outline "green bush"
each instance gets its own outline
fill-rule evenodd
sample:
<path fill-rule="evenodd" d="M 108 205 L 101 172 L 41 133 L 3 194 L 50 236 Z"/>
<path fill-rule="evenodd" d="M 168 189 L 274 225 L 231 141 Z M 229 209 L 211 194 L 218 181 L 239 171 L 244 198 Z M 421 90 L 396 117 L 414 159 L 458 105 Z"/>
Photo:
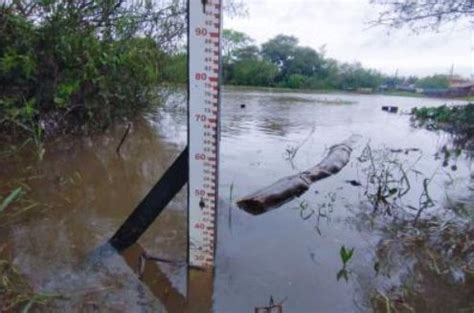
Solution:
<path fill-rule="evenodd" d="M 187 54 L 183 52 L 171 55 L 167 55 L 161 62 L 161 80 L 171 83 L 184 84 L 187 82 Z"/>
<path fill-rule="evenodd" d="M 31 133 L 40 128 L 51 134 L 61 132 L 88 132 L 107 127 L 113 120 L 133 115 L 156 100 L 156 85 L 159 79 L 159 64 L 163 56 L 154 40 L 139 35 L 138 30 L 130 35 L 130 28 L 125 35 L 121 34 L 117 25 L 127 25 L 127 17 L 117 18 L 115 29 L 109 29 L 114 35 L 107 33 L 107 28 L 84 21 L 88 15 L 66 6 L 64 1 L 50 0 L 36 3 L 37 9 L 45 17 L 39 18 L 35 15 L 26 15 L 14 6 L 0 5 L 0 105 L 0 130 L 8 132 L 20 130 Z M 102 1 L 92 1 L 99 5 Z"/>
<path fill-rule="evenodd" d="M 270 86 L 273 82 L 275 78 L 278 71 L 276 66 L 266 61 L 260 60 L 251 59 L 237 62 L 233 65 L 232 82 L 234 84 L 240 85 L 261 86 Z"/>
<path fill-rule="evenodd" d="M 287 87 L 294 89 L 298 89 L 303 87 L 305 83 L 306 77 L 300 74 L 291 74 L 288 78 L 287 83 Z"/>

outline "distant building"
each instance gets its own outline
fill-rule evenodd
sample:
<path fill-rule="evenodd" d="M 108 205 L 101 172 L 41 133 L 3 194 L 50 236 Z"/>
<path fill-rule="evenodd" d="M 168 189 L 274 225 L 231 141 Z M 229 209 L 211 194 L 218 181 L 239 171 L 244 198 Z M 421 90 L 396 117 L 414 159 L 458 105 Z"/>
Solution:
<path fill-rule="evenodd" d="M 470 80 L 462 77 L 458 75 L 451 75 L 448 79 L 449 84 L 449 88 L 445 89 L 423 89 L 423 94 L 434 97 L 459 97 L 474 96 L 474 80 Z"/>
<path fill-rule="evenodd" d="M 474 82 L 468 82 L 466 83 L 453 85 L 456 87 L 451 87 L 447 89 L 423 89 L 423 94 L 434 97 L 459 97 L 474 96 Z"/>
<path fill-rule="evenodd" d="M 465 83 L 456 85 L 456 87 L 452 87 L 451 89 L 453 89 L 458 90 L 458 91 L 466 96 L 473 96 L 474 94 L 474 81 L 470 81 Z"/>

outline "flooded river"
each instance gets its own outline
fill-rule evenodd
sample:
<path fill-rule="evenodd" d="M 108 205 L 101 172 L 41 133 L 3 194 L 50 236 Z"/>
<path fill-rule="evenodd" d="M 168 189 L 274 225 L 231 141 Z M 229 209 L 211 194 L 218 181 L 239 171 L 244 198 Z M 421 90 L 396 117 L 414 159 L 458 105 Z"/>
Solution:
<path fill-rule="evenodd" d="M 184 188 L 135 246 L 121 255 L 108 255 L 101 246 L 111 236 L 186 145 L 187 125 L 185 97 L 178 92 L 171 95 L 166 103 L 135 120 L 119 156 L 115 151 L 127 125 L 117 125 L 104 134 L 85 138 L 61 138 L 46 144 L 43 161 L 26 152 L 0 159 L 0 194 L 4 195 L 21 186 L 25 192 L 22 198 L 0 216 L 0 258 L 10 260 L 36 291 L 51 296 L 48 305 L 36 307 L 42 311 L 113 312 L 254 312 L 255 308 L 268 306 L 270 299 L 282 304 L 283 312 L 383 312 L 394 301 L 402 302 L 407 312 L 473 312 L 474 277 L 456 268 L 445 269 L 435 255 L 422 244 L 408 252 L 400 248 L 387 253 L 388 246 L 414 230 L 396 232 L 403 227 L 402 217 L 412 221 L 421 207 L 420 222 L 430 217 L 438 217 L 443 221 L 473 218 L 474 189 L 470 158 L 464 153 L 455 158 L 443 158 L 440 152 L 450 138 L 446 133 L 411 127 L 407 113 L 415 106 L 432 106 L 444 104 L 447 100 L 369 95 L 291 93 L 249 90 L 226 89 L 223 94 L 221 138 L 217 257 L 214 276 L 198 272 L 186 274 L 186 196 Z M 340 173 L 315 184 L 302 196 L 262 215 L 252 216 L 234 205 L 237 199 L 272 183 L 283 176 L 293 174 L 317 164 L 331 147 L 354 134 L 361 135 L 350 162 Z M 366 179 L 374 160 L 393 165 L 409 179 L 409 189 L 401 178 L 407 193 L 389 210 L 372 215 L 374 203 L 370 201 L 372 180 Z M 142 282 L 137 278 L 138 258 L 145 251 L 151 255 L 177 261 L 173 264 L 146 262 Z M 342 245 L 355 251 L 342 276 L 337 274 L 343 269 L 340 253 Z M 382 105 L 399 106 L 399 114 L 391 114 L 380 110 Z M 423 232 L 414 229 L 416 239 Z M 421 258 L 417 252 L 428 250 Z"/>

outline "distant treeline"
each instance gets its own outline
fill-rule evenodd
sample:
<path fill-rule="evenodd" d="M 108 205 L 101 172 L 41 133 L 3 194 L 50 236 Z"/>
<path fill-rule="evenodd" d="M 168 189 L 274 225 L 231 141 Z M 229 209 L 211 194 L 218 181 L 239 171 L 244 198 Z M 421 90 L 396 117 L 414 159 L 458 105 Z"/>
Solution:
<path fill-rule="evenodd" d="M 229 84 L 257 86 L 271 86 L 293 88 L 318 89 L 330 89 L 353 90 L 359 88 L 376 88 L 383 86 L 387 89 L 393 89 L 398 86 L 405 85 L 411 85 L 422 88 L 448 88 L 448 76 L 436 75 L 420 79 L 416 77 L 400 77 L 384 75 L 376 70 L 364 68 L 360 63 L 341 63 L 325 56 L 325 45 L 317 50 L 312 48 L 300 46 L 297 38 L 285 35 L 278 35 L 259 46 L 255 45 L 253 40 L 246 34 L 232 30 L 223 30 L 223 51 L 225 82 Z"/>
<path fill-rule="evenodd" d="M 359 63 L 349 64 L 341 64 L 336 61 L 325 56 L 324 46 L 317 51 L 313 48 L 300 46 L 297 38 L 285 35 L 278 35 L 259 46 L 255 45 L 253 40 L 245 34 L 231 30 L 225 30 L 223 34 L 223 61 L 225 80 L 228 84 L 259 86 L 271 86 L 292 88 L 317 89 L 340 89 L 377 88 L 383 81 L 383 76 L 378 71 L 363 68 Z"/>
<path fill-rule="evenodd" d="M 317 50 L 312 48 L 300 46 L 297 38 L 285 35 L 278 35 L 259 46 L 255 44 L 254 40 L 244 33 L 233 30 L 225 29 L 223 33 L 222 47 L 224 83 L 234 85 L 292 88 L 296 89 L 339 90 L 355 90 L 359 88 L 381 88 L 385 90 L 395 89 L 402 86 L 410 86 L 414 88 L 440 89 L 449 87 L 448 75 L 436 75 L 420 78 L 414 76 L 408 77 L 399 77 L 395 75 L 385 75 L 373 69 L 364 68 L 360 63 L 342 63 L 326 56 L 324 45 Z M 186 82 L 186 53 L 179 53 L 171 56 L 165 70 L 167 80 L 174 82 Z"/>

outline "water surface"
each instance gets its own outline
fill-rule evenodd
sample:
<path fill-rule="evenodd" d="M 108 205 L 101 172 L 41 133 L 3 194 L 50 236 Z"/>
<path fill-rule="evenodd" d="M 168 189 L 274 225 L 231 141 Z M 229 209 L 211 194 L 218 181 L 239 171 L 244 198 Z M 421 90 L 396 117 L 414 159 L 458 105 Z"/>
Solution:
<path fill-rule="evenodd" d="M 24 197 L 38 205 L 22 214 L 0 216 L 0 244 L 8 244 L 2 256 L 10 259 L 38 292 L 65 294 L 63 298 L 52 301 L 47 310 L 93 311 L 98 310 L 145 312 L 160 311 L 176 312 L 186 309 L 191 312 L 253 312 L 254 308 L 268 305 L 270 297 L 283 304 L 284 312 L 368 312 L 372 307 L 370 300 L 375 290 L 387 290 L 403 281 L 407 269 L 398 262 L 389 276 L 378 275 L 373 269 L 384 234 L 367 225 L 367 203 L 362 189 L 348 184 L 346 180 L 364 181 L 363 165 L 357 160 L 368 143 L 374 149 L 420 149 L 407 154 L 401 153 L 399 157 L 422 175 L 411 182 L 412 186 L 404 201 L 416 207 L 423 189 L 423 177 L 433 177 L 429 191 L 437 205 L 424 212 L 422 216 L 434 214 L 447 203 L 463 203 L 470 209 L 473 203 L 470 161 L 462 157 L 448 161 L 458 167 L 454 172 L 434 157 L 448 138 L 447 134 L 410 127 L 408 112 L 415 106 L 431 106 L 445 104 L 446 100 L 369 95 L 284 93 L 228 89 L 223 94 L 220 169 L 220 197 L 216 267 L 214 277 L 195 273 L 187 281 L 187 270 L 183 263 L 186 257 L 186 196 L 184 188 L 135 246 L 123 256 L 112 255 L 96 263 L 97 253 L 90 255 L 110 237 L 185 146 L 187 135 L 185 97 L 181 93 L 172 94 L 166 104 L 135 120 L 119 156 L 115 150 L 127 125 L 117 125 L 104 134 L 85 138 L 61 138 L 47 144 L 44 159 L 40 162 L 27 153 L 0 161 L 0 193 L 5 194 L 20 185 L 29 191 Z M 339 174 L 317 183 L 301 197 L 263 215 L 253 216 L 237 208 L 235 200 L 288 175 L 313 166 L 322 159 L 330 146 L 342 141 L 354 133 L 363 137 L 353 152 L 351 161 Z M 137 279 L 138 257 L 142 252 L 177 261 L 176 265 L 147 263 L 144 284 Z M 356 249 L 349 266 L 348 281 L 336 278 L 342 264 L 338 253 L 342 245 Z M 468 308 L 474 306 L 470 297 L 447 287 L 438 287 L 441 294 L 456 298 L 456 308 Z M 401 114 L 390 114 L 379 110 L 382 105 L 400 106 Z M 472 290 L 472 281 L 465 279 L 460 288 Z M 290 163 L 287 151 L 295 148 L 299 151 Z M 316 219 L 315 211 L 325 215 Z M 430 305 L 429 298 L 420 309 Z M 186 302 L 186 294 L 193 299 Z"/>

